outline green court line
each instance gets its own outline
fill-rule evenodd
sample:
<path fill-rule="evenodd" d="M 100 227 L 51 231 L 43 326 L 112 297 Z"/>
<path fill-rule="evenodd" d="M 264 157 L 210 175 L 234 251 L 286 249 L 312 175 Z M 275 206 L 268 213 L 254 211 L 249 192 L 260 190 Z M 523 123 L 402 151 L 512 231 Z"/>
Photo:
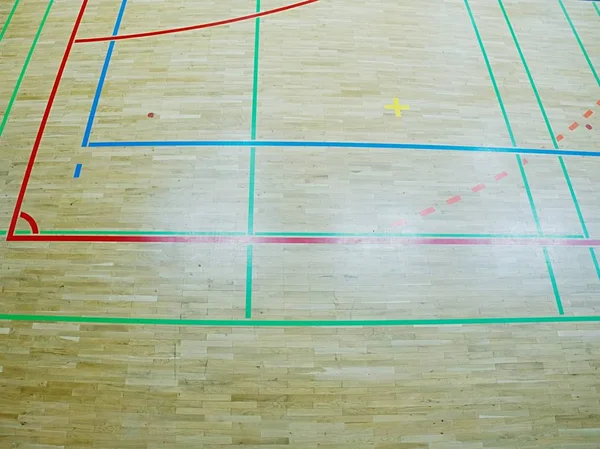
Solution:
<path fill-rule="evenodd" d="M 557 0 L 565 16 L 575 38 L 593 75 L 599 87 L 600 85 L 600 78 L 592 63 L 592 62 L 578 33 L 566 9 L 562 0 Z"/>
<path fill-rule="evenodd" d="M 1 137 L 7 124 L 9 116 L 19 91 L 21 85 L 26 73 L 29 64 L 39 40 L 42 30 L 44 27 L 54 2 L 54 0 L 50 0 L 48 4 L 38 29 L 32 43 L 12 93 L 6 109 L 1 123 L 0 124 L 0 135 Z"/>
<path fill-rule="evenodd" d="M 497 0 L 502 11 L 505 20 L 522 63 L 535 96 L 549 134 L 551 138 L 554 148 L 558 150 L 558 143 L 555 136 L 538 91 L 520 45 L 505 8 L 502 0 Z"/>
<path fill-rule="evenodd" d="M 590 253 L 592 258 L 593 263 L 596 270 L 596 273 L 600 281 L 600 265 L 596 256 L 594 248 L 589 248 Z"/>
<path fill-rule="evenodd" d="M 533 238 L 540 237 L 536 234 L 487 234 L 465 233 L 357 233 L 313 232 L 255 232 L 254 236 L 295 237 L 400 237 L 411 238 L 415 237 L 446 238 L 505 238 L 518 239 Z M 139 231 L 117 230 L 41 230 L 40 235 L 64 235 L 68 236 L 87 235 L 117 235 L 132 236 L 136 235 L 147 236 L 249 236 L 245 232 L 211 231 Z M 545 237 L 556 239 L 581 239 L 585 237 L 581 234 L 563 235 L 558 235 L 546 234 Z M 17 230 L 15 234 L 22 235 L 31 235 L 31 232 L 27 230 Z M 0 230 L 0 236 L 6 235 L 8 230 Z"/>
<path fill-rule="evenodd" d="M 500 92 L 486 51 L 477 25 L 475 20 L 468 0 L 464 0 L 465 5 L 473 28 L 481 51 L 489 74 L 492 85 L 500 107 L 507 130 L 513 147 L 517 146 L 510 122 Z"/>
<path fill-rule="evenodd" d="M 593 5 L 598 15 L 599 17 L 600 15 L 600 9 L 596 3 L 593 3 Z"/>
<path fill-rule="evenodd" d="M 252 106 L 251 115 L 251 140 L 255 140 L 257 133 L 257 113 L 258 91 L 259 49 L 260 51 L 260 18 L 255 18 L 255 25 L 253 68 Z M 248 206 L 248 216 L 247 235 L 254 235 L 254 212 L 255 190 L 255 178 L 256 150 L 253 146 L 250 150 L 249 171 Z M 253 255 L 253 247 L 251 244 L 247 246 L 246 270 L 245 317 L 247 319 L 251 318 L 252 314 Z M 260 12 L 261 6 L 261 0 L 256 0 L 255 12 Z"/>
<path fill-rule="evenodd" d="M 22 314 L 0 314 L 0 321 L 60 322 L 93 324 L 155 325 L 241 327 L 333 327 L 418 326 L 433 325 L 431 326 L 449 325 L 523 324 L 589 322 L 600 322 L 600 316 L 596 315 L 586 316 L 563 316 L 519 317 L 437 319 L 367 320 L 260 320 L 252 319 L 238 320 L 234 319 L 212 320 L 152 318 L 102 317 L 80 316 L 27 315 Z"/>
<path fill-rule="evenodd" d="M 556 280 L 554 272 L 548 252 L 547 248 L 544 246 L 543 250 L 547 268 L 551 281 L 557 307 L 558 311 L 560 315 L 564 315 L 564 311 L 560 295 L 558 289 Z"/>
<path fill-rule="evenodd" d="M 1 42 L 11 21 L 13 17 L 20 0 L 15 0 L 14 4 L 13 4 L 12 8 L 7 17 L 7 19 L 3 26 L 1 31 L 0 32 L 0 42 Z"/>
<path fill-rule="evenodd" d="M 516 155 L 517 161 L 524 185 L 532 213 L 536 226 L 539 237 L 543 236 L 543 232 L 537 211 L 535 205 L 532 193 L 530 188 L 525 170 L 520 155 Z"/>
<path fill-rule="evenodd" d="M 252 299 L 253 267 L 252 263 L 253 259 L 253 245 L 247 245 L 247 252 L 246 275 L 246 285 L 245 318 L 251 318 L 252 314 Z"/>

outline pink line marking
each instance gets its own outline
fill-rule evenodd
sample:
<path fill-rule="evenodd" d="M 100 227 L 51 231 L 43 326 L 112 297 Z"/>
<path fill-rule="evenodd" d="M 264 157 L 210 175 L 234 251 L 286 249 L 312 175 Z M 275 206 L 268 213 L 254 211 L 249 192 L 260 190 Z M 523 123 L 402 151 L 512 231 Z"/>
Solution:
<path fill-rule="evenodd" d="M 461 201 L 462 198 L 460 196 L 456 195 L 456 196 L 450 198 L 445 202 L 450 205 L 455 203 Z"/>
<path fill-rule="evenodd" d="M 508 176 L 508 173 L 506 171 L 502 171 L 502 172 L 495 175 L 494 178 L 498 181 L 502 179 L 507 176 Z"/>
<path fill-rule="evenodd" d="M 572 131 L 576 129 L 579 125 L 577 122 L 573 122 L 569 127 L 570 130 Z"/>
<path fill-rule="evenodd" d="M 400 227 L 404 226 L 408 223 L 406 219 L 400 219 L 390 225 L 393 227 Z"/>
<path fill-rule="evenodd" d="M 481 183 L 475 186 L 471 189 L 474 192 L 478 192 L 484 189 L 485 187 L 485 185 Z"/>
<path fill-rule="evenodd" d="M 419 216 L 420 215 L 423 217 L 425 217 L 435 212 L 435 208 L 433 207 L 429 207 L 419 212 Z"/>
<path fill-rule="evenodd" d="M 89 242 L 152 243 L 206 243 L 229 244 L 325 244 L 348 245 L 368 244 L 389 245 L 443 245 L 484 246 L 533 246 L 537 247 L 554 246 L 600 247 L 600 239 L 576 239 L 526 238 L 514 239 L 509 237 L 483 238 L 415 238 L 393 237 L 299 237 L 223 236 L 141 236 L 55 235 L 30 235 L 14 235 L 11 241 L 48 242 Z"/>
<path fill-rule="evenodd" d="M 593 115 L 594 111 L 590 110 L 587 111 L 582 115 L 586 118 L 588 118 Z"/>
<path fill-rule="evenodd" d="M 564 136 L 561 134 L 560 134 L 556 136 L 556 140 L 560 142 L 560 141 L 564 139 Z"/>
<path fill-rule="evenodd" d="M 527 165 L 529 161 L 528 160 L 527 158 L 523 158 L 522 161 L 523 165 Z"/>

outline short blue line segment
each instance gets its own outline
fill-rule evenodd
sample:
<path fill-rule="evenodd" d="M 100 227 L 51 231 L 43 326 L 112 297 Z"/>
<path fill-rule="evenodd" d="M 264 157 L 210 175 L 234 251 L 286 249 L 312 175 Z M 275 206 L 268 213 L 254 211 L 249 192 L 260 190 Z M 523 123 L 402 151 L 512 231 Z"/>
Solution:
<path fill-rule="evenodd" d="M 116 41 L 110 41 L 96 90 L 82 141 L 82 147 L 90 146 L 89 143 L 90 134 L 92 129 L 94 120 L 105 81 Z M 122 0 L 122 1 L 113 30 L 112 35 L 116 36 L 118 33 L 127 3 L 127 0 Z"/>
<path fill-rule="evenodd" d="M 81 174 L 82 166 L 82 164 L 76 164 L 75 170 L 74 171 L 73 178 L 79 178 Z"/>
<path fill-rule="evenodd" d="M 481 152 L 520 154 L 557 155 L 591 157 L 600 157 L 600 151 L 557 149 L 524 148 L 520 147 L 490 147 L 457 145 L 433 144 L 391 143 L 365 142 L 317 141 L 285 141 L 219 140 L 208 140 L 206 141 L 134 141 L 112 142 L 90 142 L 88 147 L 274 147 L 297 148 L 301 147 L 338 148 L 356 148 L 404 150 L 439 151 Z"/>

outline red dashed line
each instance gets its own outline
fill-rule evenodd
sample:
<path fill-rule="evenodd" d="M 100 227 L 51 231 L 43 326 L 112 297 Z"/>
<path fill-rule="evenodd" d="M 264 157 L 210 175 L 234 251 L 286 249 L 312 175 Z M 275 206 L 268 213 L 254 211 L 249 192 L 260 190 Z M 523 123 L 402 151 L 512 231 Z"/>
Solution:
<path fill-rule="evenodd" d="M 419 216 L 420 215 L 423 217 L 427 216 L 435 212 L 435 208 L 433 207 L 429 207 L 419 212 Z"/>
<path fill-rule="evenodd" d="M 447 200 L 446 199 L 446 203 L 450 205 L 460 201 L 462 199 L 461 197 L 457 195 L 452 197 Z"/>
<path fill-rule="evenodd" d="M 425 217 L 432 214 L 437 210 L 433 207 L 429 207 L 419 212 L 420 217 Z M 451 205 L 461 201 L 462 199 L 460 195 L 456 195 L 446 200 L 447 205 Z M 400 219 L 391 224 L 392 227 L 401 227 L 408 224 L 408 220 L 404 219 Z M 494 180 L 499 181 L 508 176 L 506 170 L 494 175 Z M 474 192 L 479 192 L 487 187 L 482 183 L 475 185 L 471 190 Z M 586 119 L 590 117 L 594 114 L 594 110 L 588 110 L 582 114 Z M 579 126 L 579 122 L 574 122 L 568 127 L 572 132 Z M 557 134 L 556 139 L 559 143 L 561 141 L 566 137 L 562 134 Z M 521 161 L 523 165 L 527 165 L 530 161 L 526 158 L 522 157 Z M 584 126 L 589 130 L 593 129 L 589 123 Z M 600 107 L 600 99 L 595 103 Z M 545 148 L 543 145 L 541 148 Z"/>
<path fill-rule="evenodd" d="M 496 181 L 499 181 L 505 177 L 509 175 L 508 174 L 506 171 L 502 171 L 502 172 L 495 175 L 494 177 Z"/>

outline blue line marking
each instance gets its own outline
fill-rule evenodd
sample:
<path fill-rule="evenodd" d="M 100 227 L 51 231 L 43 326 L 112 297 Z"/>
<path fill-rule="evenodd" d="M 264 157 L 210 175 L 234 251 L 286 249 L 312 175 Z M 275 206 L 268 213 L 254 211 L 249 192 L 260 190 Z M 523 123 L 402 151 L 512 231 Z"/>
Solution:
<path fill-rule="evenodd" d="M 73 176 L 73 178 L 79 178 L 81 173 L 82 168 L 82 164 L 76 164 L 75 170 Z"/>
<path fill-rule="evenodd" d="M 452 145 L 430 144 L 387 143 L 365 142 L 287 141 L 257 141 L 249 140 L 225 141 L 216 140 L 212 141 L 159 141 L 89 142 L 89 147 L 188 147 L 192 146 L 203 147 L 210 146 L 237 147 L 303 147 L 358 148 L 370 148 L 404 150 L 443 151 L 485 152 L 521 154 L 558 155 L 569 156 L 600 157 L 600 151 L 573 150 L 563 149 L 546 149 L 511 147 L 487 147 Z"/>
<path fill-rule="evenodd" d="M 110 41 L 101 73 L 89 115 L 82 142 L 82 147 L 86 147 L 89 146 L 89 139 L 101 94 L 105 81 L 113 51 L 115 43 L 115 41 Z M 127 4 L 127 0 L 122 0 L 121 6 L 113 29 L 112 35 L 114 36 L 118 34 L 122 18 Z"/>

